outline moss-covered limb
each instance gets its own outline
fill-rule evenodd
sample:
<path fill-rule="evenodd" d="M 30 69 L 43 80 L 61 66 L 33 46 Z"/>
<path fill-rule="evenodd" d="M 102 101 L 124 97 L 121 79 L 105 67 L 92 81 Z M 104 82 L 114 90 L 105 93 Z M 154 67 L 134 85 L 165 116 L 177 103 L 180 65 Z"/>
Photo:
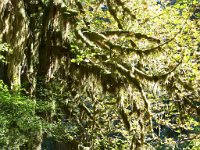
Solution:
<path fill-rule="evenodd" d="M 105 43 L 110 40 L 108 39 L 107 38 L 107 37 L 102 34 L 95 32 L 87 30 L 82 29 L 83 31 L 82 30 L 82 35 L 86 37 L 84 38 L 86 38 L 91 41 L 95 44 L 99 46 L 100 48 L 109 50 L 111 48 Z"/>
<path fill-rule="evenodd" d="M 125 111 L 123 107 L 122 106 L 119 110 L 119 114 L 121 115 L 122 119 L 127 130 L 130 131 L 131 127 L 130 120 L 129 122 L 128 116 Z"/>
<path fill-rule="evenodd" d="M 86 30 L 84 30 L 83 33 L 84 34 L 88 36 L 92 41 L 92 39 L 95 40 L 110 40 L 103 34 L 92 31 Z"/>
<path fill-rule="evenodd" d="M 143 54 L 148 55 L 157 51 L 161 49 L 161 47 L 173 41 L 181 32 L 183 28 L 181 28 L 173 37 L 166 41 L 162 43 L 159 42 L 161 41 L 160 40 L 153 37 L 150 37 L 144 34 L 131 32 L 127 31 L 120 30 L 118 31 L 107 31 L 100 33 L 108 36 L 116 35 L 120 36 L 122 35 L 126 35 L 130 36 L 134 35 L 139 39 L 144 38 L 149 40 L 152 41 L 156 42 L 160 44 L 154 47 L 141 50 L 142 49 L 135 49 L 135 46 L 134 48 L 130 47 L 121 47 L 121 49 L 118 45 L 118 49 L 125 50 L 123 51 L 135 52 L 139 54 Z"/>
<path fill-rule="evenodd" d="M 115 49 L 120 51 L 133 52 L 134 52 L 140 55 L 142 54 L 146 54 L 147 55 L 152 53 L 156 51 L 156 50 L 160 50 L 161 47 L 167 44 L 173 40 L 177 35 L 174 36 L 174 37 L 167 41 L 158 45 L 158 46 L 151 48 L 143 50 L 139 49 L 136 49 L 136 47 L 128 47 L 117 44 L 114 44 L 108 40 L 105 36 L 107 33 L 111 35 L 109 32 L 110 31 L 100 33 L 94 32 L 92 32 L 86 31 L 85 34 L 88 35 L 89 39 L 79 30 L 80 35 L 84 42 L 89 43 L 87 44 L 92 45 L 90 41 L 90 40 L 94 42 L 96 45 L 95 41 L 96 43 L 98 38 L 99 41 L 100 39 L 105 41 L 100 43 L 106 47 L 107 44 L 110 48 Z M 140 38 L 144 38 L 142 37 L 148 38 L 157 42 L 160 41 L 155 38 L 149 37 L 140 33 L 131 33 L 128 31 L 118 31 L 120 32 L 123 34 L 125 33 L 130 35 L 133 34 L 137 35 L 139 39 Z M 114 31 L 111 31 L 111 32 L 114 35 L 119 32 Z M 90 38 L 93 37 L 97 37 L 97 39 L 95 38 Z M 94 43 L 93 46 L 94 48 Z M 105 46 L 104 44 L 105 42 Z"/>
<path fill-rule="evenodd" d="M 81 30 L 75 30 L 75 33 L 78 38 L 82 40 L 81 41 L 88 45 L 90 47 L 94 49 L 97 49 L 102 50 L 98 47 L 85 36 L 83 34 Z"/>
<path fill-rule="evenodd" d="M 93 50 L 99 50 L 97 51 L 102 52 L 106 50 L 110 50 L 110 48 L 104 43 L 103 38 L 106 38 L 102 36 L 104 35 L 93 34 L 95 33 L 89 33 L 89 31 L 75 30 L 76 37 L 79 39 L 89 47 Z"/>
<path fill-rule="evenodd" d="M 100 33 L 95 32 L 91 32 L 87 31 L 88 32 L 84 32 L 86 36 L 85 35 L 85 39 L 89 39 L 88 40 L 89 41 L 91 41 L 103 49 L 111 51 L 109 50 L 114 49 L 122 52 L 126 51 L 127 53 L 129 52 L 133 52 L 133 51 L 139 54 L 141 54 L 141 51 L 136 50 L 136 47 L 132 48 L 129 48 L 118 44 L 114 44 L 104 35 Z M 83 33 L 82 35 L 84 36 Z M 87 41 L 85 40 L 83 40 L 85 41 Z"/>
<path fill-rule="evenodd" d="M 145 128 L 144 122 L 142 118 L 141 117 L 138 121 L 138 123 L 140 127 L 140 141 L 141 145 L 143 145 L 145 140 L 145 135 L 144 137 L 145 132 L 144 134 L 145 130 L 144 126 Z M 146 118 L 149 120 L 150 120 L 150 118 Z M 145 117 L 144 119 L 146 119 Z"/>
<path fill-rule="evenodd" d="M 90 46 L 95 47 L 95 44 L 99 45 L 101 48 L 108 49 L 114 49 L 119 51 L 134 52 L 138 54 L 146 53 L 146 51 L 137 49 L 136 50 L 137 46 L 132 47 L 128 47 L 117 44 L 113 44 L 108 38 L 107 39 L 103 33 L 99 33 L 90 31 L 84 31 L 84 33 L 82 33 L 79 29 L 79 32 L 78 32 L 83 42 L 84 42 Z M 127 33 L 130 31 L 124 31 L 121 33 Z M 135 34 L 138 35 L 138 33 Z M 132 34 L 131 32 L 130 34 Z M 93 41 L 93 45 L 92 43 Z"/>
<path fill-rule="evenodd" d="M 175 35 L 175 36 L 165 42 L 158 45 L 154 47 L 145 49 L 144 50 L 140 50 L 141 52 L 142 53 L 146 55 L 148 55 L 152 53 L 156 53 L 155 52 L 163 49 L 161 49 L 162 47 L 163 46 L 173 41 L 177 35 Z"/>
<path fill-rule="evenodd" d="M 105 77 L 109 78 L 110 81 L 115 82 L 112 84 L 116 84 L 121 83 L 122 79 L 124 81 L 124 85 L 126 83 L 125 80 L 118 76 L 120 75 L 115 72 L 112 72 L 110 69 L 105 67 L 105 66 L 95 63 L 91 61 L 86 63 L 88 64 L 84 66 L 86 67 L 87 65 L 88 71 L 91 71 L 91 73 L 96 75 L 97 76 L 101 77 L 101 78 Z M 101 84 L 105 84 L 107 83 L 103 83 Z M 109 81 L 108 83 L 110 83 Z"/>
<path fill-rule="evenodd" d="M 133 32 L 133 31 L 120 30 L 117 30 L 113 31 L 105 31 L 100 33 L 106 36 L 114 36 L 112 35 L 123 36 L 131 37 L 133 36 L 138 39 L 142 39 L 143 38 L 153 42 L 160 43 L 160 39 L 153 37 L 151 37 L 145 34 Z"/>
<path fill-rule="evenodd" d="M 126 47 L 120 45 L 114 44 L 104 35 L 100 33 L 90 31 L 86 31 L 84 32 L 85 38 L 86 38 L 96 44 L 100 46 L 101 48 L 109 50 L 111 49 L 115 49 L 120 51 L 124 50 L 122 49 Z"/>
<path fill-rule="evenodd" d="M 147 110 L 149 116 L 147 117 L 150 117 L 150 105 L 147 99 L 142 86 L 140 82 L 132 72 L 123 66 L 114 62 L 108 61 L 106 62 L 108 63 L 116 68 L 116 69 L 121 75 L 125 76 L 128 81 L 133 84 L 133 88 L 134 87 L 140 92 L 145 104 L 145 106 Z"/>
<path fill-rule="evenodd" d="M 128 75 L 132 77 L 133 78 L 134 78 L 134 74 L 138 76 L 140 78 L 145 79 L 151 81 L 156 81 L 164 79 L 173 72 L 174 72 L 179 65 L 180 63 L 168 72 L 163 74 L 161 73 L 157 73 L 160 75 L 150 75 L 143 72 L 137 68 L 135 66 L 134 70 L 133 68 L 134 72 L 130 71 L 132 69 L 130 69 L 131 67 L 127 65 L 125 66 L 124 64 L 120 64 L 116 62 L 107 60 L 108 61 L 104 61 L 103 63 L 108 66 L 109 65 L 113 66 L 115 68 L 121 73 L 122 73 L 123 76 L 124 72 L 125 71 L 130 73 L 126 75 Z"/>
<path fill-rule="evenodd" d="M 110 31 L 104 31 L 100 33 L 106 36 L 115 36 L 113 35 L 121 36 L 125 35 L 126 36 L 133 36 L 136 34 L 134 32 L 125 30 L 114 30 Z"/>
<path fill-rule="evenodd" d="M 159 45 L 152 48 L 142 50 L 144 51 L 144 54 L 148 54 L 154 52 L 156 50 L 158 50 L 163 46 L 171 42 L 180 34 L 181 34 L 181 33 L 183 30 L 185 25 L 186 25 L 189 18 L 189 14 L 187 18 L 185 21 L 185 23 L 184 21 L 181 27 L 177 33 L 175 34 L 173 34 L 175 35 L 166 41 L 160 44 Z"/>
<path fill-rule="evenodd" d="M 135 33 L 135 38 L 140 39 L 142 39 L 143 38 L 153 42 L 160 43 L 160 39 L 154 38 L 156 37 L 151 37 L 145 34 L 139 33 Z"/>
<path fill-rule="evenodd" d="M 67 8 L 65 7 L 61 9 L 61 13 L 63 16 L 63 18 L 67 19 L 76 17 L 77 15 L 78 17 L 78 12 L 74 10 L 67 10 Z"/>
<path fill-rule="evenodd" d="M 140 91 L 142 90 L 142 88 L 138 80 L 139 79 L 136 79 L 135 75 L 129 70 L 120 64 L 117 63 L 112 61 L 105 61 L 104 64 L 109 65 L 110 65 L 114 68 L 122 75 L 126 77 L 131 84 L 132 82 L 134 86 Z"/>
<path fill-rule="evenodd" d="M 166 73 L 156 73 L 159 75 L 149 75 L 136 68 L 134 68 L 135 73 L 140 77 L 141 77 L 148 80 L 154 81 L 163 80 L 161 79 L 166 79 L 168 75 L 169 75 L 177 69 L 177 68 L 181 63 L 181 62 L 176 65 L 176 66 Z"/>
<path fill-rule="evenodd" d="M 108 61 L 102 62 L 106 65 L 110 65 L 114 68 L 122 75 L 126 76 L 128 80 L 132 82 L 133 83 L 134 83 L 136 78 L 135 75 L 132 74 L 131 71 L 126 68 L 120 64 L 116 63 L 117 62 L 111 61 L 110 60 Z M 136 88 L 140 89 L 140 87 L 137 83 L 136 86 Z"/>
<path fill-rule="evenodd" d="M 99 83 L 99 84 L 102 88 L 103 92 L 107 92 L 109 93 L 116 94 L 116 93 L 119 89 L 123 89 L 125 88 L 124 85 L 129 83 L 128 82 L 127 79 L 123 76 L 122 76 L 117 72 L 116 71 L 111 69 L 111 67 L 105 66 L 99 63 L 92 62 L 91 60 L 87 61 L 88 62 L 83 62 L 78 65 L 77 64 L 77 69 L 81 72 L 79 80 L 85 76 L 90 75 L 94 76 Z M 74 72 L 74 68 L 73 66 L 73 70 Z"/>
<path fill-rule="evenodd" d="M 105 0 L 107 1 L 108 9 L 110 13 L 113 17 L 117 23 L 118 24 L 118 28 L 121 29 L 123 29 L 123 27 L 119 19 L 118 18 L 116 13 L 112 6 L 112 5 L 110 0 Z"/>
<path fill-rule="evenodd" d="M 128 80 L 128 81 L 134 85 L 132 86 L 137 88 L 140 93 L 144 101 L 144 102 L 146 109 L 147 114 L 146 117 L 147 120 L 150 120 L 151 116 L 150 105 L 145 93 L 143 89 L 142 85 L 139 80 L 140 79 L 138 79 L 132 74 L 130 70 L 126 69 L 126 68 L 119 64 L 113 64 L 120 73 L 121 74 L 125 76 Z"/>
<path fill-rule="evenodd" d="M 89 31 L 87 30 L 83 32 L 81 30 L 77 30 L 76 32 L 84 43 L 85 43 L 89 46 L 94 48 L 95 49 L 99 49 L 96 45 L 96 44 L 103 48 L 109 49 L 108 46 L 112 49 L 117 49 L 115 50 L 130 52 L 134 52 L 140 55 L 143 54 L 147 55 L 152 53 L 156 51 L 161 49 L 161 47 L 165 45 L 174 40 L 177 35 L 177 34 L 173 37 L 167 41 L 158 45 L 158 46 L 151 48 L 142 50 L 135 47 L 128 47 L 117 44 L 114 44 L 108 40 L 108 39 L 104 36 L 108 34 L 113 35 L 118 34 L 118 31 L 110 31 L 110 34 L 109 31 L 104 32 L 100 33 Z M 139 39 L 139 34 L 141 37 L 145 37 L 158 42 L 160 41 L 155 38 L 149 37 L 147 35 L 143 35 L 140 33 L 136 33 Z M 132 35 L 130 34 L 135 34 L 128 31 L 119 31 L 119 35 L 124 33 L 127 34 Z M 97 38 L 92 38 L 92 37 L 96 37 Z"/>
<path fill-rule="evenodd" d="M 122 6 L 122 7 L 124 11 L 125 12 L 129 15 L 130 15 L 133 20 L 138 19 L 135 17 L 137 16 L 133 14 L 131 10 L 127 7 L 126 8 L 125 3 L 120 0 L 117 0 L 115 1 L 117 5 Z"/>

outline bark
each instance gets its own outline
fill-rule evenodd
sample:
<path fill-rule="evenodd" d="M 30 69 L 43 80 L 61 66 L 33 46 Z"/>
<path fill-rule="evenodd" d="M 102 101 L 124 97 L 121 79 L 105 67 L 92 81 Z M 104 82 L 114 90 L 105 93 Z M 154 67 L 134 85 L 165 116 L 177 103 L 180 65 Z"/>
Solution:
<path fill-rule="evenodd" d="M 29 37 L 28 26 L 28 20 L 25 14 L 24 4 L 23 1 L 18 0 L 14 0 L 8 1 L 10 0 L 0 1 L 0 34 L 0 39 L 1 39 L 3 43 L 8 43 L 11 47 L 13 49 L 12 53 L 7 53 L 6 57 L 8 62 L 6 70 L 7 74 L 8 81 L 10 84 L 11 89 L 14 89 L 21 85 L 20 77 L 22 69 L 23 64 L 24 66 L 25 57 L 24 52 L 26 47 L 27 39 L 28 35 Z"/>

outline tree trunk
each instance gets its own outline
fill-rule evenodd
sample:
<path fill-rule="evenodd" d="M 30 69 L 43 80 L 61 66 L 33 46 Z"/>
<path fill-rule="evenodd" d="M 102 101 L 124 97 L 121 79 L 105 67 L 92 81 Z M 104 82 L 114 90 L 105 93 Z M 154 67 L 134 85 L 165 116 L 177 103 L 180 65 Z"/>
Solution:
<path fill-rule="evenodd" d="M 7 60 L 9 62 L 7 65 L 7 76 L 11 89 L 15 89 L 21 85 L 21 81 L 20 79 L 22 68 L 25 62 L 25 57 L 24 53 L 26 48 L 27 40 L 28 35 L 29 37 L 29 31 L 28 27 L 29 21 L 27 18 L 25 10 L 23 1 L 19 0 L 5 0 L 0 2 L 0 31 L 0 39 L 2 39 L 2 42 L 5 43 L 9 44 L 12 50 L 12 52 L 6 54 Z"/>

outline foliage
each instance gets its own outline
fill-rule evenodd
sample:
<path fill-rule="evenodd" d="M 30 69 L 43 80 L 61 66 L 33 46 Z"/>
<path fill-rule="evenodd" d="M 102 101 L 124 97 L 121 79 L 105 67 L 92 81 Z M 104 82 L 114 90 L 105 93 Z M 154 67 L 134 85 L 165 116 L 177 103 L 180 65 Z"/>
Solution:
<path fill-rule="evenodd" d="M 0 82 L 0 120 L 1 124 L 0 129 L 0 147 L 4 149 L 4 148 L 15 149 L 19 149 L 20 146 L 22 146 L 30 140 L 31 140 L 34 135 L 35 135 L 37 130 L 40 130 L 41 126 L 41 122 L 37 116 L 35 114 L 35 105 L 34 101 L 31 100 L 26 97 L 21 96 L 19 93 L 10 93 L 6 85 L 1 81 Z"/>
<path fill-rule="evenodd" d="M 119 1 L 113 2 L 108 0 L 103 2 L 94 2 L 84 1 L 83 10 L 78 17 L 79 21 L 76 27 L 79 41 L 72 41 L 77 43 L 79 53 L 85 54 L 77 57 L 77 61 L 80 65 L 80 59 L 85 63 L 98 66 L 101 71 L 101 77 L 106 71 L 111 81 L 112 75 L 118 80 L 116 84 L 112 83 L 105 86 L 113 86 L 115 92 L 115 87 L 120 89 L 119 79 L 122 79 L 128 93 L 124 94 L 126 91 L 121 91 L 117 89 L 114 97 L 119 99 L 118 95 L 122 96 L 119 101 L 123 104 L 116 105 L 123 108 L 127 114 L 129 106 L 134 108 L 131 114 L 138 111 L 143 111 L 143 116 L 138 112 L 139 118 L 133 116 L 128 117 L 129 122 L 126 119 L 122 118 L 125 128 L 128 123 L 132 124 L 132 128 L 138 132 L 139 140 L 142 140 L 142 134 L 147 134 L 154 129 L 153 137 L 150 143 L 155 147 L 164 143 L 164 148 L 182 148 L 182 142 L 198 137 L 192 135 L 199 135 L 199 131 L 195 131 L 199 126 L 199 66 L 198 62 L 199 54 L 198 50 L 199 36 L 198 28 L 200 22 L 193 21 L 190 17 L 192 13 L 198 7 L 197 0 L 192 3 L 185 1 L 180 1 L 172 7 L 165 7 L 165 9 L 160 8 L 160 6 L 156 6 L 154 1 Z M 139 123 L 135 129 L 133 121 L 137 121 L 141 118 L 142 125 L 147 127 L 150 123 L 146 122 L 149 119 L 152 121 L 152 127 L 146 128 L 146 132 Z M 140 97 L 139 93 L 143 94 L 137 86 L 141 81 L 148 100 L 145 101 L 144 96 Z M 152 118 L 144 118 L 146 113 L 151 112 Z M 131 73 L 135 75 L 139 83 L 134 82 Z M 131 86 L 126 84 L 126 81 L 131 84 L 137 90 L 133 90 Z M 140 102 L 143 98 L 144 103 Z M 146 105 L 149 101 L 150 106 Z M 93 90 L 98 87 L 92 87 Z M 97 93 L 96 89 L 93 93 Z M 94 55 L 91 58 L 90 54 Z M 132 117 L 136 120 L 131 120 Z M 123 79 L 125 75 L 125 82 Z M 107 108 L 109 110 L 114 108 Z"/>
<path fill-rule="evenodd" d="M 179 0 L 174 4 L 168 1 L 162 2 L 151 0 L 119 0 L 113 1 L 109 0 L 93 1 L 86 0 L 64 1 L 43 0 L 37 1 L 26 2 L 26 11 L 30 22 L 30 32 L 35 37 L 29 37 L 29 47 L 31 56 L 25 55 L 30 59 L 38 60 L 34 67 L 27 68 L 32 71 L 35 78 L 36 84 L 34 102 L 26 97 L 21 96 L 20 92 L 16 93 L 9 92 L 6 86 L 2 84 L 0 93 L 1 105 L 2 135 L 1 142 L 4 147 L 16 148 L 30 142 L 29 137 L 35 134 L 36 130 L 41 129 L 44 137 L 43 148 L 48 148 L 48 143 L 53 144 L 60 142 L 67 145 L 76 145 L 88 147 L 92 149 L 193 149 L 199 148 L 200 116 L 200 83 L 199 48 L 200 39 L 198 13 L 198 1 Z M 8 47 L 4 45 L 1 49 Z"/>
<path fill-rule="evenodd" d="M 5 43 L 2 43 L 0 40 L 0 60 L 1 62 L 5 62 L 6 61 L 5 54 L 6 52 L 11 53 L 12 51 L 9 44 Z"/>

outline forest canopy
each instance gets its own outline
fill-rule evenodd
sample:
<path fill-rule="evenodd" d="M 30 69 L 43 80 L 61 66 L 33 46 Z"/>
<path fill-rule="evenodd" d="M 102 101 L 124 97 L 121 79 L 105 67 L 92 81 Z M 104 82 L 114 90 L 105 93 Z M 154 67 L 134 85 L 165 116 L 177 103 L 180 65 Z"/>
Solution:
<path fill-rule="evenodd" d="M 0 3 L 0 120 L 0 147 L 4 149 L 41 150 L 94 150 L 115 149 L 123 150 L 128 149 L 133 150 L 156 149 L 190 149 L 197 150 L 200 146 L 200 52 L 200 9 L 199 0 L 95 0 L 5 0 Z"/>

